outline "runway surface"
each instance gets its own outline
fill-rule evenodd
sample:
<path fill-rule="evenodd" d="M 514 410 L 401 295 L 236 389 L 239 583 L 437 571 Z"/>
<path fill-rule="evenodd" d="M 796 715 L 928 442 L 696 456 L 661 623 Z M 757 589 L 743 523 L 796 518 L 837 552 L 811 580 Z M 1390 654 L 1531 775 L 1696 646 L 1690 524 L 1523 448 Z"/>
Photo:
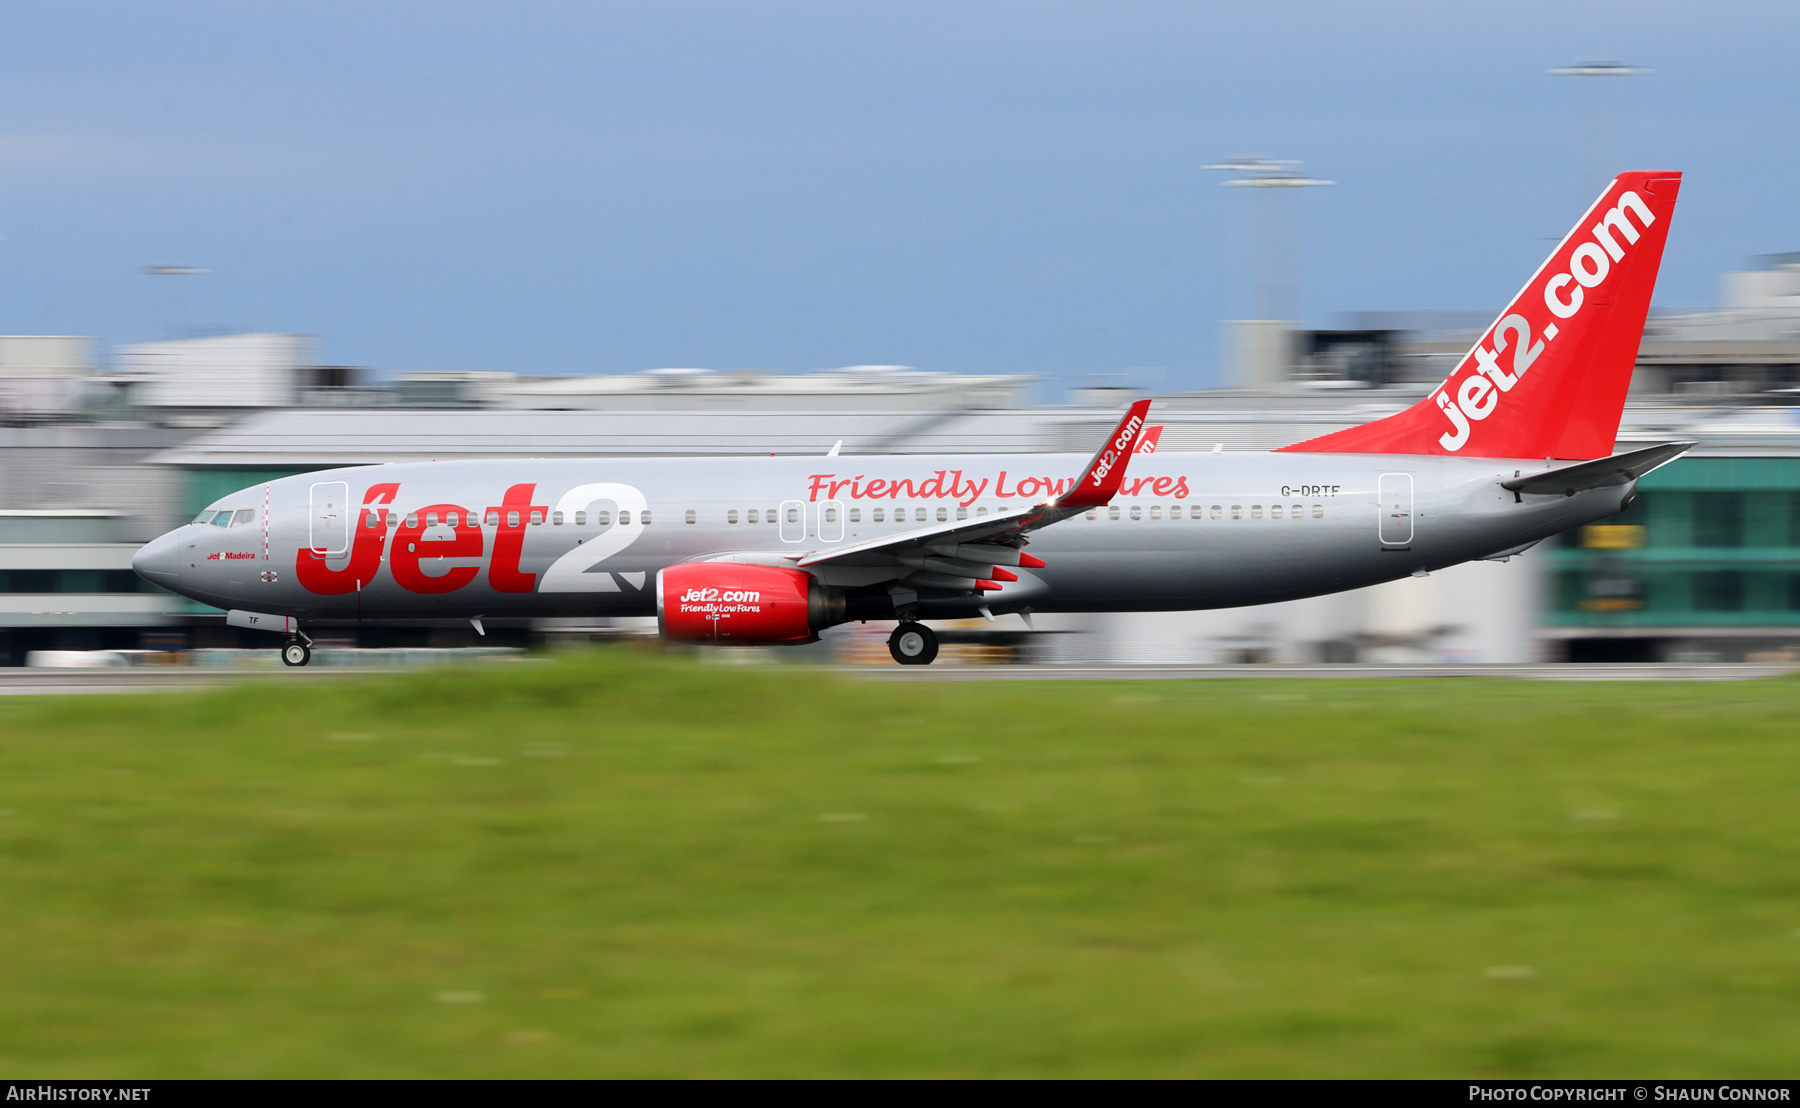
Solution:
<path fill-rule="evenodd" d="M 874 667 L 842 667 L 847 672 L 873 679 L 936 681 L 1029 680 L 1166 680 L 1304 678 L 1308 679 L 1465 678 L 1473 677 L 1571 681 L 1740 680 L 1770 677 L 1800 671 L 1800 664 L 1565 664 L 1500 665 L 1464 664 L 1394 665 L 1273 665 L 1167 666 L 1135 665 L 1110 667 L 1052 666 Z"/>
<path fill-rule="evenodd" d="M 1556 681 L 1709 681 L 1758 679 L 1800 672 L 1797 664 L 1437 664 L 1415 665 L 1027 666 L 841 666 L 805 668 L 865 680 L 914 682 L 1123 680 L 1148 681 L 1230 679 L 1334 679 L 1338 680 L 1464 678 L 1503 678 Z M 398 669 L 327 667 L 302 669 L 167 667 L 88 669 L 0 669 L 0 695 L 32 695 L 188 691 L 257 678 L 286 681 L 328 681 L 334 677 L 403 672 Z"/>

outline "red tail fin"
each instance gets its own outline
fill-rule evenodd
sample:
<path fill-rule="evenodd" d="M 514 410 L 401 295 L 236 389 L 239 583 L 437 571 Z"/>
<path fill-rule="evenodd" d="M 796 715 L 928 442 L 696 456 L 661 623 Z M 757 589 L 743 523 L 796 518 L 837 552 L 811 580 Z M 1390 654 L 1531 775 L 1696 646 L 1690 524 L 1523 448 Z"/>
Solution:
<path fill-rule="evenodd" d="M 1611 455 L 1679 187 L 1679 172 L 1630 172 L 1618 176 L 1443 384 L 1413 408 L 1378 421 L 1282 448 L 1298 452 L 1441 454 L 1482 457 L 1588 459 Z"/>

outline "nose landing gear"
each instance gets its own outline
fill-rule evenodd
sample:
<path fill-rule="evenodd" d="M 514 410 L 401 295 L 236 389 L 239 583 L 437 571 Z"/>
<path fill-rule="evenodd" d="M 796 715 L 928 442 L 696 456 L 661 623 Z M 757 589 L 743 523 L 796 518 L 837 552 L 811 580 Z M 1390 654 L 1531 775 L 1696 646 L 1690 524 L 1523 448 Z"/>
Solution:
<path fill-rule="evenodd" d="M 310 642 L 302 636 L 296 635 L 288 640 L 284 645 L 281 652 L 281 657 L 284 664 L 291 667 L 299 667 L 307 665 L 311 658 Z"/>
<path fill-rule="evenodd" d="M 929 665 L 938 655 L 938 641 L 934 632 L 923 624 L 909 621 L 900 623 L 892 633 L 888 642 L 890 653 L 896 662 L 903 665 Z"/>

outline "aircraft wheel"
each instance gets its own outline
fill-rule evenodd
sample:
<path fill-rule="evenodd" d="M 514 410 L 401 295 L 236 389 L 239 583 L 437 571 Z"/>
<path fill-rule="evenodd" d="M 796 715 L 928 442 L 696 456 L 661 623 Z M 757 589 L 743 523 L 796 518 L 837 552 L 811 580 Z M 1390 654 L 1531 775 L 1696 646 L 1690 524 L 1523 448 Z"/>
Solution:
<path fill-rule="evenodd" d="M 291 667 L 299 667 L 307 665 L 310 660 L 311 651 L 307 644 L 299 640 L 292 640 L 284 645 L 281 655 L 284 664 Z"/>
<path fill-rule="evenodd" d="M 903 622 L 893 631 L 888 643 L 890 654 L 901 665 L 929 665 L 938 655 L 938 642 L 935 633 L 925 625 L 914 622 Z"/>

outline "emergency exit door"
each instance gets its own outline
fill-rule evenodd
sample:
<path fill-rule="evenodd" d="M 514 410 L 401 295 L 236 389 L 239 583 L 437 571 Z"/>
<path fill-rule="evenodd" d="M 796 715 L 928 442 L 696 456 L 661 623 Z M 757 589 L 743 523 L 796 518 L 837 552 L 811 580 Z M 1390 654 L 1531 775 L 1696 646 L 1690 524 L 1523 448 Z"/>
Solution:
<path fill-rule="evenodd" d="M 779 521 L 779 537 L 784 542 L 803 542 L 807 533 L 806 518 L 806 504 L 798 500 L 789 500 L 781 502 Z"/>
<path fill-rule="evenodd" d="M 1400 473 L 1381 474 L 1378 481 L 1378 531 L 1382 546 L 1405 546 L 1411 543 L 1413 536 L 1413 479 L 1410 474 Z"/>

